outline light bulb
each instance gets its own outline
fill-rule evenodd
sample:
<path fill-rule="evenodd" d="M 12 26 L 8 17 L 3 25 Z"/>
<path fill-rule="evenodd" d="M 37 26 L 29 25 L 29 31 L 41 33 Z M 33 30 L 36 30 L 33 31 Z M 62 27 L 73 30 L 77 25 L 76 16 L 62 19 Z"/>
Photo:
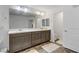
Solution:
<path fill-rule="evenodd" d="M 24 8 L 24 12 L 27 12 L 29 10 L 26 8 Z"/>
<path fill-rule="evenodd" d="M 35 13 L 38 15 L 40 15 L 40 12 L 38 11 Z"/>
<path fill-rule="evenodd" d="M 17 5 L 16 10 L 20 11 L 22 9 L 20 8 L 22 7 L 18 6 Z"/>
<path fill-rule="evenodd" d="M 41 13 L 42 17 L 44 14 L 42 11 Z"/>

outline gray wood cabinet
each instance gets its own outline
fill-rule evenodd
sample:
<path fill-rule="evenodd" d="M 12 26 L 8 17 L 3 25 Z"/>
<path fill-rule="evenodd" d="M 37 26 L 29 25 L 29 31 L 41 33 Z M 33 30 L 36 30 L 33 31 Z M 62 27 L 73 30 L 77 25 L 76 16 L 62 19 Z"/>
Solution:
<path fill-rule="evenodd" d="M 32 38 L 32 46 L 34 46 L 34 45 L 42 43 L 50 40 L 50 30 L 45 30 L 47 31 L 38 31 L 30 33 L 32 34 L 31 40 Z"/>
<path fill-rule="evenodd" d="M 51 35 L 50 29 L 49 31 L 45 31 L 45 41 L 49 41 L 51 37 L 50 33 Z"/>
<path fill-rule="evenodd" d="M 32 38 L 32 46 L 33 46 L 37 44 L 41 43 L 40 32 L 41 31 L 38 31 L 30 33 L 32 34 L 31 40 Z"/>
<path fill-rule="evenodd" d="M 41 36 L 40 39 L 41 37 L 41 42 L 45 42 L 50 40 L 50 30 L 45 30 L 47 31 L 41 31 Z"/>
<path fill-rule="evenodd" d="M 31 33 L 19 33 L 17 34 L 11 34 L 9 37 L 10 41 L 9 39 L 9 48 L 10 52 L 14 52 L 27 48 L 31 46 Z"/>
<path fill-rule="evenodd" d="M 42 31 L 28 32 L 24 33 L 10 34 L 9 37 L 9 51 L 11 52 L 15 52 L 29 47 L 42 43 L 50 40 L 50 30 L 45 30 L 47 31 Z"/>
<path fill-rule="evenodd" d="M 45 34 L 46 35 L 45 31 L 41 31 L 40 33 L 41 35 L 40 39 L 41 37 L 41 42 L 44 43 L 42 42 L 46 42 L 45 36 L 46 38 Z"/>

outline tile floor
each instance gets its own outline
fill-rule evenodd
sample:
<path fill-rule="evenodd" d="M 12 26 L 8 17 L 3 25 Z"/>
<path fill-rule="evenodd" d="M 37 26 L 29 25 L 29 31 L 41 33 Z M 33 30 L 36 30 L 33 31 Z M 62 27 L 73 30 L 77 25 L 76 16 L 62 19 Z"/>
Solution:
<path fill-rule="evenodd" d="M 75 53 L 70 50 L 66 49 L 60 45 L 54 43 L 48 42 L 41 44 L 37 46 L 30 48 L 20 52 L 18 53 Z"/>

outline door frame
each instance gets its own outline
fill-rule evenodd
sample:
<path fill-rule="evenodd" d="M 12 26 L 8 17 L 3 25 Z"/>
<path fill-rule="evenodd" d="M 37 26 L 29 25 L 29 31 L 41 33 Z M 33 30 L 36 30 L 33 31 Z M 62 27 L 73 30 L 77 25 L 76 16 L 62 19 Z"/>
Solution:
<path fill-rule="evenodd" d="M 53 14 L 53 23 L 55 19 L 54 17 L 56 17 L 56 15 L 64 11 L 61 10 Z M 56 43 L 55 40 L 56 40 L 55 31 L 53 26 L 54 38 L 53 42 Z M 63 40 L 63 36 L 62 34 L 62 42 Z M 62 31 L 62 33 L 63 34 L 65 32 Z M 62 28 L 63 31 L 64 27 L 63 26 L 63 30 Z M 54 23 L 52 24 L 54 25 Z M 63 25 L 64 26 L 64 23 Z"/>

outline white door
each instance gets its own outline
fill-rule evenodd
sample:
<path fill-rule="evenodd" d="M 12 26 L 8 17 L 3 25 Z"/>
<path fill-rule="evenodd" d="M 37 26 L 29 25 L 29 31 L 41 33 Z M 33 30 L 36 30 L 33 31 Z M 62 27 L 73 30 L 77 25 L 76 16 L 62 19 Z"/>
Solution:
<path fill-rule="evenodd" d="M 63 42 L 63 46 L 72 50 L 79 52 L 79 7 L 77 6 L 66 6 L 64 9 L 64 18 L 63 16 L 64 20 L 64 33 Z"/>
<path fill-rule="evenodd" d="M 63 12 L 59 11 L 61 12 L 59 12 L 55 14 L 54 13 L 53 22 L 54 32 L 54 36 L 55 40 L 58 39 L 62 40 L 63 30 Z M 60 44 L 62 44 L 61 42 Z"/>

